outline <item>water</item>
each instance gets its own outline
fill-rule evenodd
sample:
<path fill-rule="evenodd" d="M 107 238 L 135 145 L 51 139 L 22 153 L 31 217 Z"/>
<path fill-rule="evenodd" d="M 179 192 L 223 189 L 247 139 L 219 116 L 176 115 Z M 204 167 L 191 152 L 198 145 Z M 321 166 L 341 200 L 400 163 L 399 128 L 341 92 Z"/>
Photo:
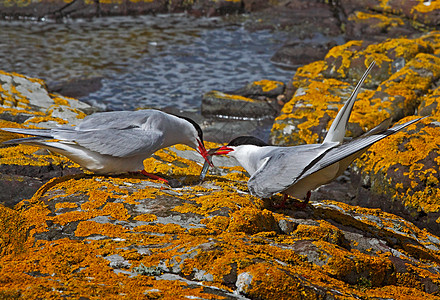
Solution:
<path fill-rule="evenodd" d="M 294 72 L 284 70 L 270 63 L 270 58 L 286 39 L 285 33 L 264 31 L 247 32 L 242 25 L 217 18 L 193 18 L 182 14 L 177 15 L 144 16 L 140 17 L 112 17 L 89 20 L 67 20 L 63 23 L 41 22 L 0 22 L 0 69 L 10 72 L 15 72 L 44 79 L 49 83 L 58 83 L 77 78 L 103 77 L 101 89 L 80 99 L 103 109 L 111 110 L 132 109 L 143 107 L 165 108 L 170 107 L 188 111 L 199 111 L 202 95 L 211 90 L 230 91 L 241 87 L 248 82 L 263 79 L 279 80 L 287 83 Z"/>

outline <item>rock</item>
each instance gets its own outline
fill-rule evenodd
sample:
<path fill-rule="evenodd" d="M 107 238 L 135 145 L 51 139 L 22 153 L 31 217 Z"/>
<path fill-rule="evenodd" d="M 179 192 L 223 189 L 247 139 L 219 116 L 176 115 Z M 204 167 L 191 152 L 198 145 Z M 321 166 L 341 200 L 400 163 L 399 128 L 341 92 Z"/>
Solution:
<path fill-rule="evenodd" d="M 352 41 L 340 46 L 333 47 L 322 61 L 318 61 L 298 69 L 293 79 L 292 83 L 296 90 L 291 100 L 284 105 L 279 116 L 275 120 L 271 133 L 270 141 L 274 144 L 285 145 L 295 145 L 305 143 L 315 143 L 322 140 L 331 121 L 336 115 L 338 109 L 349 96 L 353 87 L 362 75 L 370 61 L 374 59 L 377 63 L 359 96 L 350 119 L 349 129 L 354 137 L 361 134 L 367 129 L 372 128 L 387 117 L 391 117 L 396 121 L 406 116 L 415 114 L 419 103 L 419 98 L 428 93 L 440 76 L 439 58 L 433 54 L 439 47 L 434 37 L 439 38 L 438 34 L 431 33 L 416 39 L 396 39 L 377 44 L 365 44 L 361 41 Z"/>
<path fill-rule="evenodd" d="M 356 10 L 348 16 L 346 27 L 347 28 L 346 35 L 347 40 L 365 40 L 365 39 L 376 42 L 383 41 L 390 37 L 406 36 L 407 37 L 414 37 L 419 33 L 411 25 L 410 21 L 407 19 L 397 15 L 389 15 L 382 13 L 375 13 L 370 11 L 366 12 L 360 10 Z"/>
<path fill-rule="evenodd" d="M 401 216 L 420 227 L 425 228 L 432 232 L 438 232 L 440 228 L 439 222 L 440 218 L 440 198 L 438 186 L 440 169 L 438 161 L 437 140 L 440 133 L 440 125 L 435 117 L 423 120 L 408 129 L 406 134 L 399 134 L 386 139 L 372 146 L 363 158 L 356 163 L 353 174 L 355 187 L 360 190 L 351 203 L 368 207 L 377 207 Z M 390 153 L 398 153 L 398 155 L 390 155 Z"/>
<path fill-rule="evenodd" d="M 366 9 L 386 14 L 390 14 L 411 20 L 414 20 L 428 26 L 435 26 L 439 24 L 439 8 L 437 2 L 428 1 L 422 2 L 394 1 L 390 1 L 385 4 L 381 1 L 377 0 L 370 1 L 360 0 L 355 1 L 347 0 L 340 1 L 340 6 L 346 15 L 349 15 L 360 8 Z"/>
<path fill-rule="evenodd" d="M 194 1 L 196 2 L 191 3 L 190 7 L 188 10 L 190 14 L 197 16 L 204 16 L 211 17 L 230 14 L 238 13 L 242 13 L 243 9 L 241 1 L 236 1 L 220 0 L 221 1 L 206 0 Z M 184 0 L 181 5 L 186 3 Z"/>
<path fill-rule="evenodd" d="M 217 91 L 211 91 L 203 95 L 201 110 L 204 116 L 219 116 L 219 117 L 244 119 L 251 118 L 256 119 L 276 116 L 279 110 L 278 104 L 275 100 L 267 99 L 257 100 L 241 96 L 228 94 Z"/>
<path fill-rule="evenodd" d="M 7 285 L 0 285 L 0 294 L 3 298 L 18 295 L 26 298 L 60 296 L 110 298 L 127 294 L 134 298 L 148 296 L 200 298 L 255 299 L 289 298 L 293 296 L 322 297 L 327 296 L 393 298 L 405 291 L 421 298 L 434 299 L 439 290 L 440 278 L 440 238 L 417 227 L 408 221 L 377 209 L 360 208 L 333 201 L 312 202 L 308 209 L 275 211 L 268 209 L 267 202 L 249 195 L 246 185 L 247 175 L 243 168 L 236 167 L 225 157 L 215 158 L 214 162 L 225 175 L 208 175 L 202 184 L 196 184 L 204 160 L 195 151 L 186 146 L 179 145 L 158 151 L 144 162 L 146 171 L 180 180 L 184 185 L 180 188 L 171 188 L 163 183 L 152 181 L 140 175 L 100 176 L 89 174 L 60 175 L 48 181 L 28 200 L 24 199 L 16 205 L 14 210 L 0 206 L 0 279 L 9 281 Z M 61 158 L 37 152 L 29 146 L 19 146 L 19 151 L 4 151 L 19 161 L 56 161 Z M 30 175 L 38 169 L 24 162 L 22 168 Z M 208 149 L 218 145 L 207 143 Z"/>
<path fill-rule="evenodd" d="M 28 77 L 18 74 L 12 73 L 8 73 L 0 71 L 0 117 L 5 120 L 16 121 L 22 122 L 27 125 L 36 125 L 40 127 L 53 127 L 59 124 L 65 124 L 67 123 L 76 124 L 88 114 L 92 113 L 95 110 L 89 105 L 72 98 L 64 97 L 60 95 L 49 93 L 47 87 L 43 80 Z M 19 115 L 19 118 L 13 117 Z"/>
<path fill-rule="evenodd" d="M 97 2 L 77 1 L 73 1 L 67 4 L 63 1 L 54 1 L 41 0 L 30 3 L 21 3 L 17 1 L 13 1 L 7 4 L 0 4 L 1 18 L 12 18 L 53 19 L 61 19 L 66 17 L 75 18 L 84 18 L 119 15 L 136 15 L 166 13 L 175 13 L 187 11 L 193 15 L 210 17 L 215 16 L 242 12 L 243 9 L 240 1 L 230 1 L 226 0 L 218 1 L 209 0 L 191 1 L 190 2 L 181 0 L 170 2 L 159 0 L 154 0 L 142 2 L 134 1 L 128 1 L 122 4 L 118 1 Z"/>
<path fill-rule="evenodd" d="M 382 43 L 366 45 L 362 42 L 355 41 L 333 48 L 327 55 L 324 61 L 319 61 L 299 69 L 291 83 L 297 88 L 293 97 L 283 108 L 280 116 L 276 118 L 271 134 L 271 143 L 283 145 L 292 145 L 321 142 L 326 132 L 342 103 L 338 103 L 339 99 L 345 102 L 352 90 L 351 84 L 355 84 L 371 59 L 378 61 L 378 67 L 373 69 L 371 79 L 367 78 L 366 88 L 361 90 L 351 116 L 348 129 L 353 137 L 361 135 L 364 131 L 372 128 L 386 118 L 391 117 L 395 122 L 419 114 L 432 116 L 409 128 L 407 134 L 403 132 L 377 143 L 357 162 L 350 175 L 351 180 L 340 183 L 335 181 L 311 194 L 313 200 L 330 199 L 372 208 L 377 207 L 400 216 L 432 232 L 440 231 L 437 186 L 439 167 L 436 161 L 437 153 L 435 149 L 438 123 L 437 87 L 440 76 L 440 59 L 434 54 L 438 52 L 439 45 L 436 41 L 440 37 L 439 33 L 430 33 L 415 39 L 393 39 Z"/>
<path fill-rule="evenodd" d="M 79 78 L 73 79 L 67 82 L 55 83 L 48 86 L 48 89 L 53 92 L 69 97 L 77 98 L 81 98 L 87 96 L 91 93 L 97 91 L 102 88 L 102 81 L 103 77 L 94 77 L 92 78 Z"/>
<path fill-rule="evenodd" d="M 281 29 L 293 32 L 297 38 L 302 39 L 311 38 L 317 34 L 325 36 L 337 36 L 341 34 L 340 22 L 333 12 L 333 8 L 329 5 L 320 1 L 294 0 L 290 1 L 280 2 L 265 9 L 253 13 L 250 21 L 245 24 L 247 29 L 251 30 L 268 29 Z"/>
<path fill-rule="evenodd" d="M 8 208 L 0 204 L 0 258 L 7 255 L 20 254 L 26 251 L 26 248 L 30 245 L 26 244 L 28 236 L 28 228 L 25 219 L 21 216 L 19 212 Z"/>
<path fill-rule="evenodd" d="M 0 71 L 0 128 L 32 126 L 45 127 L 53 127 L 59 124 L 77 124 L 88 113 L 93 111 L 92 107 L 75 99 L 66 97 L 48 92 L 46 85 L 42 80 L 27 77 L 17 74 L 8 73 Z M 16 146 L 0 146 L 0 202 L 9 207 L 13 206 L 25 198 L 29 198 L 46 182 L 55 176 L 62 176 L 81 172 L 78 165 L 74 164 L 62 156 L 52 155 L 47 150 L 40 150 L 36 147 L 18 145 Z M 21 135 L 1 132 L 0 142 L 15 138 L 22 137 Z"/>
<path fill-rule="evenodd" d="M 299 212 L 291 209 L 275 212 L 264 208 L 264 202 L 248 195 L 244 182 L 210 175 L 203 185 L 193 185 L 192 178 L 196 178 L 201 168 L 200 164 L 176 157 L 175 150 L 192 157 L 193 150 L 180 146 L 174 149 L 163 149 L 145 163 L 148 170 L 163 172 L 175 177 L 186 176 L 185 185 L 177 190 L 135 175 L 109 176 L 78 175 L 59 177 L 47 183 L 29 200 L 23 201 L 16 207 L 17 211 L 8 210 L 24 220 L 23 232 L 27 232 L 24 253 L 0 256 L 0 278 L 8 278 L 7 290 L 0 285 L 0 294 L 18 293 L 31 298 L 37 292 L 39 297 L 46 297 L 54 290 L 63 295 L 87 296 L 91 287 L 96 287 L 92 294 L 99 298 L 130 293 L 131 297 L 142 296 L 147 290 L 149 295 L 180 296 L 207 298 L 217 294 L 227 299 L 243 297 L 258 299 L 288 298 L 297 295 L 312 297 L 334 296 L 392 298 L 401 295 L 403 289 L 417 296 L 434 299 L 439 290 L 439 266 L 440 239 L 395 216 L 376 209 L 359 208 L 333 201 L 315 202 L 300 214 L 307 219 L 296 219 Z M 278 231 L 282 220 L 300 224 L 289 233 Z M 23 255 L 33 263 L 23 263 Z M 39 289 L 42 280 L 46 289 Z M 230 293 L 230 288 L 236 289 L 236 294 Z M 411 278 L 412 285 L 404 278 Z"/>
<path fill-rule="evenodd" d="M 321 41 L 319 42 L 307 41 L 303 41 L 291 40 L 293 41 L 288 41 L 279 49 L 275 52 L 270 61 L 283 67 L 292 67 L 296 68 L 304 65 L 318 60 L 322 60 L 331 48 L 338 44 L 334 41 L 329 41 L 325 43 Z"/>
<path fill-rule="evenodd" d="M 229 223 L 228 230 L 232 232 L 243 232 L 249 234 L 255 234 L 261 232 L 278 232 L 280 231 L 275 219 L 271 212 L 264 210 L 262 211 L 249 208 L 243 208 L 237 211 L 232 214 L 231 219 Z"/>
<path fill-rule="evenodd" d="M 261 81 L 256 81 L 249 83 L 244 87 L 227 93 L 230 94 L 237 95 L 250 98 L 257 100 L 263 98 L 275 98 L 280 95 L 284 94 L 285 86 L 283 82 L 269 80 L 259 80 Z"/>

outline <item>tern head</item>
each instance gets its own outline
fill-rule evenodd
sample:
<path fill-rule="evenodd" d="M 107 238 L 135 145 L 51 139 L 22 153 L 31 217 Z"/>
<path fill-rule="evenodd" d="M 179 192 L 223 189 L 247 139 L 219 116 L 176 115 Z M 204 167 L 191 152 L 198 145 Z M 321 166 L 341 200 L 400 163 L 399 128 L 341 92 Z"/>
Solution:
<path fill-rule="evenodd" d="M 190 141 L 192 145 L 189 145 L 192 147 L 196 149 L 209 164 L 213 167 L 211 161 L 207 158 L 209 154 L 204 145 L 203 134 L 203 132 L 200 126 L 193 120 L 187 117 L 179 116 L 178 117 L 183 119 L 190 123 L 193 127 L 195 129 L 193 132 L 192 140 Z"/>
<path fill-rule="evenodd" d="M 217 148 L 211 149 L 208 151 L 208 155 L 224 155 L 228 154 L 233 151 L 236 150 L 237 147 L 242 146 L 251 145 L 261 147 L 265 146 L 269 146 L 269 145 L 260 139 L 257 138 L 252 136 L 241 136 L 232 140 L 225 146 L 224 146 Z"/>

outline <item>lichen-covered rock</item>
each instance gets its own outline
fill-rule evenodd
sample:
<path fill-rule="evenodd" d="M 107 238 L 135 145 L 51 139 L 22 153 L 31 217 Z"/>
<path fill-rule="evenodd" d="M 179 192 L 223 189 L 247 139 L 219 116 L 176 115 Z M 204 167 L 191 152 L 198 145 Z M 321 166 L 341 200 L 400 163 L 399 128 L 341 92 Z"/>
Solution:
<path fill-rule="evenodd" d="M 368 207 L 378 207 L 402 216 L 420 226 L 427 228 L 432 232 L 438 232 L 440 228 L 440 190 L 438 186 L 440 178 L 439 173 L 440 168 L 439 163 L 440 152 L 438 148 L 440 133 L 440 127 L 437 119 L 428 118 L 409 128 L 406 133 L 399 133 L 372 146 L 364 156 L 355 165 L 353 173 L 360 177 L 357 181 L 360 191 L 352 203 Z"/>
<path fill-rule="evenodd" d="M 403 294 L 410 294 L 416 299 L 434 299 L 439 295 L 440 276 L 440 239 L 398 217 L 376 210 L 360 208 L 330 201 L 314 203 L 304 211 L 285 210 L 277 212 L 265 209 L 262 201 L 249 195 L 244 182 L 210 175 L 202 185 L 194 185 L 192 181 L 200 170 L 200 165 L 183 160 L 181 165 L 171 149 L 163 149 L 152 159 L 179 178 L 184 163 L 191 166 L 186 168 L 187 180 L 182 188 L 177 189 L 133 175 L 108 177 L 87 175 L 78 175 L 59 177 L 47 183 L 29 200 L 21 201 L 12 213 L 20 222 L 5 226 L 0 225 L 3 237 L 20 227 L 18 237 L 27 237 L 19 243 L 29 246 L 21 250 L 0 255 L 0 295 L 4 297 L 20 297 L 28 299 L 59 297 L 117 298 L 128 294 L 130 298 L 149 296 L 170 299 L 198 298 L 229 299 L 243 298 L 260 299 L 290 299 L 294 297 L 321 298 L 325 296 L 352 298 L 370 297 L 404 299 Z M 297 224 L 290 233 L 281 232 L 277 227 L 282 221 Z M 180 152 L 194 152 L 188 148 L 180 148 Z"/>
<path fill-rule="evenodd" d="M 439 117 L 438 110 L 438 81 L 440 77 L 440 60 L 438 56 L 440 33 L 430 33 L 416 39 L 395 39 L 377 44 L 366 44 L 361 41 L 355 41 L 333 48 L 327 55 L 325 60 L 316 62 L 299 69 L 293 80 L 293 84 L 297 89 L 293 97 L 283 108 L 280 116 L 276 118 L 271 134 L 271 141 L 276 144 L 285 145 L 292 145 L 321 142 L 338 110 L 350 95 L 353 87 L 370 61 L 374 59 L 378 65 L 371 73 L 354 106 L 348 126 L 351 135 L 355 137 L 372 128 L 383 120 L 390 117 L 395 122 L 418 114 L 430 117 L 410 127 L 405 131 L 387 138 L 372 146 L 368 152 L 357 162 L 352 175 L 352 186 L 351 196 L 334 198 L 339 201 L 369 207 L 377 207 L 401 216 L 433 232 L 440 230 L 440 204 L 438 192 L 439 172 L 437 143 Z"/>
<path fill-rule="evenodd" d="M 372 128 L 388 117 L 392 117 L 396 121 L 406 116 L 414 115 L 422 97 L 431 94 L 431 89 L 440 76 L 440 59 L 435 55 L 440 49 L 440 33 L 431 33 L 417 39 L 395 39 L 377 44 L 367 44 L 361 41 L 352 41 L 340 46 L 335 47 L 329 51 L 324 61 L 319 61 L 300 68 L 293 78 L 292 84 L 297 89 L 293 97 L 283 108 L 280 115 L 276 119 L 271 134 L 271 142 L 280 145 L 295 145 L 305 143 L 315 143 L 322 140 L 338 110 L 347 99 L 352 90 L 352 84 L 356 83 L 372 60 L 376 61 L 377 65 L 367 79 L 365 86 L 359 95 L 349 122 L 349 128 L 353 136 L 357 136 L 366 130 Z"/>
<path fill-rule="evenodd" d="M 27 227 L 26 220 L 21 216 L 19 212 L 3 206 L 4 205 L 0 205 L 0 257 L 7 255 L 19 254 L 25 251 L 28 246 L 30 246 L 25 243 L 28 241 L 28 232 L 29 228 Z"/>
<path fill-rule="evenodd" d="M 370 40 L 380 41 L 389 37 L 404 36 L 408 37 L 417 33 L 415 29 L 411 24 L 410 20 L 397 14 L 391 14 L 377 13 L 377 11 L 367 11 L 357 10 L 347 16 L 346 33 L 347 39 L 353 40 L 364 39 L 365 37 Z"/>
<path fill-rule="evenodd" d="M 28 125 L 36 125 L 39 127 L 53 127 L 59 124 L 76 124 L 88 114 L 95 110 L 91 106 L 75 99 L 49 93 L 46 85 L 43 80 L 27 77 L 19 74 L 0 71 L 0 116 L 3 120 L 19 122 Z"/>
<path fill-rule="evenodd" d="M 60 124 L 76 124 L 89 113 L 95 110 L 88 105 L 75 99 L 49 93 L 44 81 L 13 73 L 0 72 L 0 128 L 17 127 L 54 127 Z M 73 163 L 63 156 L 51 154 L 47 151 L 34 147 L 18 145 L 14 146 L 8 146 L 0 145 L 0 203 L 9 207 L 13 206 L 24 198 L 29 198 L 47 181 L 53 177 L 72 174 L 80 172 L 78 165 Z M 0 136 L 0 142 L 23 136 L 1 131 Z"/>
<path fill-rule="evenodd" d="M 29 199 L 24 199 L 12 209 L 0 206 L 0 298 L 20 298 L 31 299 L 65 297 L 85 298 L 146 298 L 182 299 L 191 298 L 216 299 L 290 299 L 294 296 L 310 298 L 334 297 L 351 298 L 364 298 L 368 297 L 401 299 L 410 294 L 416 299 L 435 299 L 440 294 L 440 239 L 405 220 L 377 209 L 365 209 L 333 201 L 314 202 L 304 210 L 290 210 L 276 211 L 269 209 L 267 202 L 248 194 L 246 183 L 248 176 L 243 168 L 231 166 L 224 157 L 213 159 L 219 169 L 207 176 L 203 184 L 197 183 L 203 160 L 195 151 L 186 146 L 177 145 L 157 152 L 144 163 L 146 171 L 180 180 L 184 185 L 180 188 L 171 188 L 165 184 L 147 179 L 139 174 L 129 174 L 117 176 L 98 176 L 84 173 L 58 176 L 48 181 Z M 58 161 L 59 157 L 38 153 L 32 146 L 17 146 L 6 159 L 14 159 L 25 168 L 37 168 L 39 163 Z M 207 143 L 209 149 L 217 144 Z"/>

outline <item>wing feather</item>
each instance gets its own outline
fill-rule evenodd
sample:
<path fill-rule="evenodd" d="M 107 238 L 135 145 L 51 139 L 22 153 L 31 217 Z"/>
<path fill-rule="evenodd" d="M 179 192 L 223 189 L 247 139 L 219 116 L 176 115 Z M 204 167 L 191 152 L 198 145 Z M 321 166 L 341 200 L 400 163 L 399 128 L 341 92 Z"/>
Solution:
<path fill-rule="evenodd" d="M 331 148 L 338 145 L 328 143 L 326 144 L 321 144 L 305 145 L 290 147 L 278 147 L 268 153 L 268 158 L 251 177 L 248 182 L 248 186 L 249 190 L 252 194 L 261 198 L 267 198 L 275 194 L 284 190 L 293 184 L 298 178 L 302 176 L 303 172 L 313 165 L 314 160 L 322 155 Z"/>
<path fill-rule="evenodd" d="M 118 157 L 126 157 L 144 154 L 147 156 L 153 153 L 161 147 L 164 138 L 162 133 L 157 131 L 149 130 L 148 131 L 137 128 L 131 128 L 123 130 L 115 129 L 84 131 L 65 131 L 55 135 L 57 139 L 68 141 L 74 141 L 79 145 L 90 150 L 103 154 Z"/>
<path fill-rule="evenodd" d="M 362 152 L 360 154 L 373 144 L 389 136 L 422 119 L 423 118 L 418 118 L 407 122 L 393 127 L 379 134 L 370 135 L 367 132 L 365 135 L 346 143 L 331 149 L 323 155 L 323 157 L 312 167 L 302 174 L 302 176 L 295 181 L 297 181 L 339 161 L 340 161 L 358 152 Z M 358 156 L 353 156 L 353 161 L 356 157 Z M 376 128 L 371 129 L 375 130 Z"/>

